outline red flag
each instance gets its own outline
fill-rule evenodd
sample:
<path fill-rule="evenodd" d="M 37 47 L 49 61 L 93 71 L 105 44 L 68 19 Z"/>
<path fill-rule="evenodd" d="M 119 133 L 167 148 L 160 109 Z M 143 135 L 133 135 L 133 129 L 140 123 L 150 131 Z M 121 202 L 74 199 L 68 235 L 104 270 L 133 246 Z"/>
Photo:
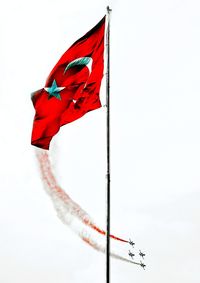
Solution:
<path fill-rule="evenodd" d="M 73 44 L 63 55 L 53 69 L 48 77 L 44 88 L 37 91 L 32 94 L 32 101 L 36 111 L 33 124 L 32 137 L 31 144 L 44 149 L 49 149 L 50 142 L 54 135 L 59 131 L 60 127 L 81 117 L 88 112 L 100 108 L 101 104 L 99 97 L 100 86 L 103 75 L 104 62 L 103 58 L 104 50 L 104 42 L 105 16 L 98 24 L 82 37 Z"/>

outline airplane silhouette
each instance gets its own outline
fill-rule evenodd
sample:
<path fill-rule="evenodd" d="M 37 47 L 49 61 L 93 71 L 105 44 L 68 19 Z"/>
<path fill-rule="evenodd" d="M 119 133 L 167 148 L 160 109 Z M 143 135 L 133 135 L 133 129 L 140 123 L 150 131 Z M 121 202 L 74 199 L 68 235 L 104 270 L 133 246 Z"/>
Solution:
<path fill-rule="evenodd" d="M 136 245 L 135 244 L 130 238 L 129 240 L 129 244 L 132 246 Z"/>
<path fill-rule="evenodd" d="M 145 254 L 141 252 L 141 249 L 139 252 L 139 256 L 140 256 L 144 259 Z"/>
<path fill-rule="evenodd" d="M 145 270 L 146 265 L 140 261 L 140 266 Z"/>
<path fill-rule="evenodd" d="M 128 254 L 133 260 L 133 258 L 135 255 L 136 254 L 132 253 L 129 249 L 129 254 Z"/>

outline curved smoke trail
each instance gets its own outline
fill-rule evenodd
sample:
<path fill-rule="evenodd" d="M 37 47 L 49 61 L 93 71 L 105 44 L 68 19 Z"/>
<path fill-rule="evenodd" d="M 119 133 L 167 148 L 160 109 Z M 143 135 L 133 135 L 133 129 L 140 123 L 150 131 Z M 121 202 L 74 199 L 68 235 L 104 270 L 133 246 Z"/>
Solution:
<path fill-rule="evenodd" d="M 58 185 L 51 168 L 51 164 L 47 152 L 43 150 L 37 150 L 36 153 L 39 163 L 42 176 L 44 182 L 48 185 L 49 189 L 47 189 L 48 193 L 54 191 L 60 199 L 62 199 L 69 209 L 71 213 L 72 214 L 79 218 L 83 223 L 96 231 L 101 234 L 105 236 L 106 232 L 98 227 L 94 222 L 88 213 L 80 207 L 77 203 L 73 201 L 65 191 Z M 113 235 L 110 235 L 110 237 L 118 241 L 125 242 L 123 243 L 128 243 L 128 241 L 120 238 Z"/>
<path fill-rule="evenodd" d="M 71 228 L 73 232 L 74 232 L 85 242 L 95 249 L 100 252 L 105 253 L 105 247 L 97 243 L 92 237 L 85 229 L 81 227 L 80 223 L 76 226 L 75 220 L 77 220 L 101 234 L 105 236 L 105 231 L 96 226 L 87 212 L 82 209 L 77 203 L 72 200 L 66 192 L 58 185 L 51 168 L 51 165 L 48 154 L 45 150 L 37 150 L 36 155 L 39 162 L 40 169 L 42 178 L 44 183 L 46 192 L 48 193 L 52 200 L 58 216 L 63 223 Z M 111 253 L 111 256 L 117 259 L 134 264 L 140 265 L 140 263 L 132 261 L 115 253 Z M 115 236 L 111 234 L 111 238 L 123 242 L 127 243 L 128 241 Z"/>

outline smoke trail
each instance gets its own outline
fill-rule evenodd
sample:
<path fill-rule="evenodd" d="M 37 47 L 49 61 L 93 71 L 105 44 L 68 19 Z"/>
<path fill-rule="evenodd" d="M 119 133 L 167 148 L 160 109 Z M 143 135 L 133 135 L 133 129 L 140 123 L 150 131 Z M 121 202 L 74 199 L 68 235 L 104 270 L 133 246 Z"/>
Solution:
<path fill-rule="evenodd" d="M 105 247 L 96 242 L 86 229 L 85 229 L 81 227 L 80 223 L 77 223 L 77 227 L 76 224 L 76 218 L 75 216 L 70 214 L 69 210 L 66 206 L 66 205 L 63 201 L 56 197 L 52 197 L 53 203 L 56 210 L 58 216 L 63 223 L 70 227 L 73 232 L 77 235 L 86 243 L 96 250 L 100 252 L 105 253 Z M 110 254 L 112 257 L 125 262 L 134 264 L 139 265 L 140 265 L 140 263 L 132 261 L 126 258 L 115 253 L 111 252 L 111 254 Z"/>
<path fill-rule="evenodd" d="M 54 198 L 52 198 L 54 206 L 57 212 L 58 216 L 62 222 L 70 227 L 73 232 L 77 235 L 86 243 L 96 250 L 100 252 L 105 253 L 105 247 L 97 243 L 93 238 L 86 230 L 86 229 L 83 228 L 82 229 L 80 223 L 76 228 L 75 217 L 74 215 L 70 215 L 70 213 L 68 209 L 64 203 L 56 197 Z M 140 263 L 132 261 L 115 253 L 111 253 L 111 256 L 122 261 L 138 265 L 140 265 Z"/>
<path fill-rule="evenodd" d="M 89 227 L 101 234 L 105 235 L 105 231 L 102 230 L 95 225 L 91 219 L 88 213 L 86 212 L 76 203 L 58 186 L 55 178 L 52 172 L 50 163 L 47 152 L 42 150 L 37 150 L 36 153 L 38 159 L 45 188 L 46 191 L 50 196 L 58 216 L 63 223 L 71 228 L 71 230 L 75 233 L 85 242 L 96 250 L 100 252 L 105 253 L 105 247 L 97 243 L 87 231 L 83 228 L 81 228 L 81 224 L 78 222 L 76 227 L 76 221 L 81 221 L 82 225 L 85 224 Z M 133 264 L 140 265 L 140 263 L 132 261 L 126 258 L 115 253 L 111 253 L 111 257 Z M 125 242 L 128 242 L 115 236 L 112 236 L 113 239 Z"/>
<path fill-rule="evenodd" d="M 103 253 L 105 253 L 105 248 L 102 246 L 98 244 L 94 241 L 90 238 L 92 237 L 82 237 L 82 241 L 83 240 L 92 247 L 97 250 Z M 126 262 L 138 265 L 140 265 L 140 263 L 132 261 L 115 253 L 111 252 L 110 254 L 112 257 L 123 261 Z"/>
<path fill-rule="evenodd" d="M 71 214 L 79 218 L 83 223 L 99 233 L 106 236 L 106 232 L 98 227 L 93 221 L 89 214 L 85 211 L 67 195 L 67 193 L 63 191 L 63 189 L 58 185 L 51 168 L 51 164 L 47 152 L 40 149 L 36 151 L 36 153 L 39 163 L 41 172 L 43 180 L 48 186 L 46 190 L 50 196 L 52 192 L 54 192 L 58 198 L 62 199 L 62 200 L 66 205 Z M 109 236 L 115 240 L 120 241 L 126 243 L 128 243 L 128 241 L 112 235 Z"/>

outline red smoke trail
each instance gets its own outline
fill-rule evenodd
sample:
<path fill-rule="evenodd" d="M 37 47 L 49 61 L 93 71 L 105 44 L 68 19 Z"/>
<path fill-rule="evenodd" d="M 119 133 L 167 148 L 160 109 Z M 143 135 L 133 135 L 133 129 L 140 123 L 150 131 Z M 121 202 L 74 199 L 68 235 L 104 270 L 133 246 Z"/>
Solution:
<path fill-rule="evenodd" d="M 87 212 L 86 212 L 66 194 L 60 186 L 58 185 L 51 168 L 51 164 L 47 152 L 42 150 L 43 151 L 39 150 L 37 152 L 37 157 L 39 161 L 42 177 L 44 181 L 48 186 L 50 190 L 54 191 L 59 198 L 67 205 L 68 205 L 68 208 L 72 214 L 79 218 L 83 223 L 90 227 L 94 230 L 98 232 L 99 234 L 106 235 L 106 232 L 95 225 L 95 224 Z M 128 241 L 120 238 L 113 235 L 109 235 L 112 239 L 126 243 L 128 243 Z"/>
<path fill-rule="evenodd" d="M 99 233 L 103 235 L 106 235 L 106 232 L 103 230 L 99 228 L 93 224 L 91 223 L 87 223 L 85 220 L 84 223 Z M 110 235 L 110 238 L 123 242 L 128 243 L 128 241 L 120 238 L 113 235 Z"/>
<path fill-rule="evenodd" d="M 81 220 L 82 223 L 103 235 L 105 235 L 105 231 L 101 230 L 95 225 L 93 223 L 89 215 L 77 204 L 57 185 L 56 180 L 52 172 L 50 165 L 51 165 L 48 156 L 47 152 L 38 150 L 37 153 L 37 157 L 39 161 L 42 177 L 44 181 L 45 188 L 47 192 L 50 196 L 53 202 L 55 208 L 57 212 L 58 216 L 64 224 L 68 225 L 72 230 L 74 232 L 85 242 L 89 245 L 96 250 L 100 252 L 105 253 L 105 247 L 99 244 L 94 240 L 93 240 L 91 235 L 83 228 L 81 228 L 81 222 L 76 228 L 75 221 L 77 219 Z M 133 264 L 140 265 L 140 263 L 132 261 L 126 258 L 115 253 L 111 253 L 111 257 Z M 119 238 L 112 235 L 112 238 L 124 242 L 128 242 Z"/>
<path fill-rule="evenodd" d="M 99 245 L 90 238 L 88 237 L 84 237 L 83 235 L 82 240 L 83 240 L 92 247 L 97 250 L 101 252 L 105 253 L 105 248 Z M 140 263 L 136 262 L 133 261 L 123 257 L 117 254 L 113 253 L 109 254 L 114 258 L 121 260 L 125 262 L 132 263 L 132 264 L 141 265 Z"/>

